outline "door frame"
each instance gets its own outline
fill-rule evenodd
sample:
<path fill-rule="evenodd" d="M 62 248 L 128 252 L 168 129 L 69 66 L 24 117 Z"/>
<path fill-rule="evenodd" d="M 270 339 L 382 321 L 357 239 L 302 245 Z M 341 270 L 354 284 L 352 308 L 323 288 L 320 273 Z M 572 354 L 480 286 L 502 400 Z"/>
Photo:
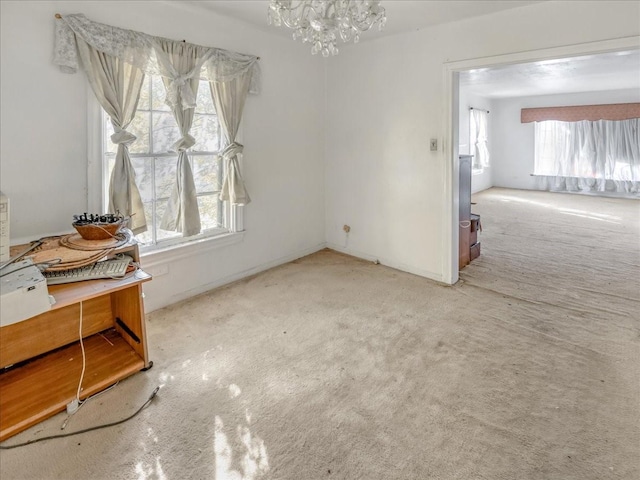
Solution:
<path fill-rule="evenodd" d="M 459 105 L 459 73 L 480 68 L 489 68 L 513 64 L 528 63 L 577 56 L 606 53 L 625 50 L 640 49 L 640 36 L 632 36 L 608 40 L 506 54 L 444 63 L 443 67 L 444 105 L 443 149 L 445 157 L 445 187 L 444 191 L 445 221 L 442 237 L 443 265 L 443 282 L 454 285 L 459 279 L 458 269 L 459 241 L 458 229 L 459 219 L 459 189 L 458 178 L 459 174 L 458 153 Z"/>

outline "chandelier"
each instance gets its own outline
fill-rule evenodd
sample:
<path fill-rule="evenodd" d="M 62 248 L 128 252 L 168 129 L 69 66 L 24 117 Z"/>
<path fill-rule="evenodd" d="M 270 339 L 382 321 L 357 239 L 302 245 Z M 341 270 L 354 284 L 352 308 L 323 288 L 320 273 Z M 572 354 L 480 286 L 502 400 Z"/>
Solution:
<path fill-rule="evenodd" d="M 294 40 L 300 39 L 305 43 L 312 43 L 312 54 L 320 53 L 325 57 L 338 54 L 336 43 L 338 36 L 345 42 L 352 40 L 357 44 L 361 33 L 368 30 L 377 23 L 381 31 L 386 22 L 385 9 L 381 7 L 379 0 L 271 0 L 268 11 L 268 23 L 277 26 L 284 25 L 294 30 L 293 35 Z"/>

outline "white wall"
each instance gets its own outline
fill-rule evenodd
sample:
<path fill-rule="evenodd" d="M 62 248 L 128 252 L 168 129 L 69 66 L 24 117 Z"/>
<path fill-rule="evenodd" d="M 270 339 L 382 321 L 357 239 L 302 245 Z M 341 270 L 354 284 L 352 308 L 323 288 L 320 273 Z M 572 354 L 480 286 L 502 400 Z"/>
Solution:
<path fill-rule="evenodd" d="M 443 154 L 441 138 L 445 137 L 443 63 L 639 35 L 639 2 L 548 2 L 341 48 L 341 54 L 326 61 L 309 54 L 307 45 L 252 29 L 188 3 L 143 1 L 117 2 L 31 1 L 1 1 L 0 6 L 0 105 L 0 189 L 12 198 L 11 230 L 13 242 L 69 231 L 72 215 L 87 208 L 87 120 L 88 90 L 83 74 L 67 76 L 51 65 L 54 13 L 84 13 L 93 20 L 177 39 L 260 55 L 263 72 L 263 93 L 247 100 L 244 118 L 244 173 L 253 201 L 245 211 L 246 232 L 242 242 L 168 264 L 169 274 L 158 276 L 145 286 L 150 310 L 323 247 L 326 239 L 330 247 L 442 281 L 446 265 L 450 264 L 442 232 L 449 227 L 446 170 L 452 160 Z M 440 139 L 439 152 L 429 152 L 429 138 Z M 349 235 L 342 230 L 344 223 L 352 226 Z"/>
<path fill-rule="evenodd" d="M 534 123 L 520 123 L 521 108 L 530 108 L 560 106 L 587 105 L 617 103 L 640 102 L 640 90 L 636 89 L 629 90 L 588 92 L 559 95 L 548 95 L 503 99 L 495 99 L 492 115 L 493 123 L 493 178 L 494 186 L 511 188 L 535 190 L 541 188 L 535 178 L 531 176 L 534 165 Z"/>
<path fill-rule="evenodd" d="M 443 232 L 451 230 L 451 221 L 444 213 L 450 202 L 445 165 L 454 161 L 440 152 L 429 152 L 429 138 L 444 138 L 447 127 L 445 119 L 443 63 L 640 35 L 640 4 L 636 2 L 614 2 L 550 1 L 480 17 L 362 43 L 345 49 L 328 63 L 327 85 L 326 200 L 326 234 L 329 247 L 369 259 L 378 259 L 384 264 L 439 280 L 445 280 L 452 261 L 449 257 L 450 245 L 445 244 Z M 352 226 L 349 235 L 342 232 L 343 223 Z"/>
<path fill-rule="evenodd" d="M 0 138 L 0 189 L 11 198 L 11 238 L 13 244 L 47 235 L 70 232 L 72 214 L 87 211 L 88 112 L 88 85 L 83 72 L 73 75 L 63 74 L 52 64 L 54 13 L 83 13 L 95 21 L 204 45 L 219 47 L 260 56 L 262 71 L 262 94 L 248 97 L 243 118 L 244 176 L 253 202 L 245 208 L 245 234 L 242 242 L 170 263 L 168 274 L 157 277 L 145 286 L 147 310 L 151 310 L 265 268 L 307 254 L 324 246 L 324 64 L 310 55 L 306 46 L 289 39 L 251 29 L 231 19 L 219 16 L 199 6 L 182 5 L 178 2 L 151 2 L 1 1 L 0 54 L 2 61 L 0 87 L 2 132 Z"/>
<path fill-rule="evenodd" d="M 470 146 L 470 108 L 482 109 L 491 112 L 493 108 L 492 100 L 469 92 L 469 88 L 461 86 L 459 90 L 459 154 L 468 154 L 475 155 L 475 149 Z M 472 194 L 492 187 L 493 141 L 492 137 L 493 129 L 493 117 L 490 112 L 487 127 L 487 135 L 490 160 L 491 166 L 483 168 L 481 172 L 474 171 L 472 177 Z"/>

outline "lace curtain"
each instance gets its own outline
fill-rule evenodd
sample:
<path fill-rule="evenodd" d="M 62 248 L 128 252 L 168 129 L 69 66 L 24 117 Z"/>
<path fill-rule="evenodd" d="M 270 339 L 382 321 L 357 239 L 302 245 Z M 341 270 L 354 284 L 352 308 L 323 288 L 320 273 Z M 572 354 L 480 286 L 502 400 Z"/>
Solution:
<path fill-rule="evenodd" d="M 640 118 L 612 121 L 607 120 L 570 122 L 552 121 L 535 122 L 535 142 L 534 175 L 539 176 L 543 187 L 552 190 L 583 191 L 613 191 L 640 194 Z"/>
<path fill-rule="evenodd" d="M 183 137 L 174 147 L 179 153 L 179 165 L 178 176 L 170 204 L 174 206 L 163 220 L 164 225 L 181 232 L 186 236 L 200 232 L 195 193 L 190 192 L 193 181 L 186 152 L 193 143 L 189 143 L 189 131 L 196 99 L 198 80 L 203 79 L 232 93 L 233 97 L 223 101 L 241 107 L 224 109 L 218 112 L 221 124 L 230 126 L 225 131 L 228 145 L 221 157 L 228 158 L 233 168 L 226 169 L 223 183 L 237 185 L 221 198 L 233 204 L 246 204 L 250 201 L 237 167 L 237 155 L 242 149 L 233 153 L 228 149 L 235 144 L 235 132 L 248 91 L 255 93 L 259 91 L 260 71 L 257 57 L 148 35 L 143 33 L 89 21 L 83 14 L 65 15 L 56 21 L 54 63 L 67 73 L 76 73 L 81 60 L 85 70 L 91 69 L 84 56 L 79 56 L 79 45 L 84 44 L 106 58 L 110 57 L 143 74 L 162 76 L 167 90 L 166 103 L 172 108 Z M 133 167 L 125 174 L 126 180 L 111 178 L 112 201 L 115 197 L 127 197 L 127 204 L 137 204 L 138 193 L 133 180 Z M 122 214 L 138 213 L 137 207 L 129 207 Z M 241 82 L 247 88 L 235 88 L 237 81 Z M 125 126 L 114 123 L 117 132 Z M 140 87 L 133 103 L 137 104 Z M 122 148 L 126 152 L 126 142 L 121 142 Z M 231 118 L 225 118 L 227 110 Z M 185 54 L 189 60 L 180 58 Z"/>
<path fill-rule="evenodd" d="M 151 36 L 144 33 L 106 25 L 89 20 L 82 14 L 63 15 L 56 22 L 54 56 L 54 64 L 59 65 L 62 71 L 75 74 L 79 66 L 75 40 L 78 36 L 97 50 L 120 59 L 124 62 L 134 65 L 147 74 L 170 78 L 176 82 L 175 88 L 184 88 L 187 93 L 189 88 L 184 86 L 186 78 L 176 73 L 167 56 L 162 50 L 161 42 L 187 43 Z M 200 65 L 186 77 L 198 76 L 202 79 L 221 82 L 233 79 L 250 72 L 250 93 L 258 93 L 260 85 L 260 73 L 258 57 L 210 47 L 199 47 L 207 50 L 200 59 Z"/>

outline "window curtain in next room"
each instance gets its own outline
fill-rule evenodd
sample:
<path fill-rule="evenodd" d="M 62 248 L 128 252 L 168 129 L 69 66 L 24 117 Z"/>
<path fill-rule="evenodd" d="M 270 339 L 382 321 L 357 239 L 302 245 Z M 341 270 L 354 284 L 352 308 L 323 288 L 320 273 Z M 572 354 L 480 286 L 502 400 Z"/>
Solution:
<path fill-rule="evenodd" d="M 489 167 L 489 162 L 490 156 L 488 146 L 488 112 L 476 109 L 470 109 L 470 116 L 471 148 L 471 154 L 474 155 L 473 160 L 473 168 L 477 170 Z"/>
<path fill-rule="evenodd" d="M 550 190 L 583 191 L 611 191 L 638 194 L 640 189 L 640 118 L 614 121 L 606 120 L 570 122 L 551 120 L 535 123 L 535 142 L 534 175 L 541 176 L 542 186 Z"/>
<path fill-rule="evenodd" d="M 200 224 L 192 178 L 186 151 L 193 143 L 189 134 L 196 98 L 195 92 L 199 79 L 224 85 L 230 91 L 228 101 L 233 108 L 224 108 L 217 112 L 221 124 L 234 125 L 239 119 L 248 91 L 257 92 L 259 81 L 258 57 L 151 36 L 143 33 L 119 28 L 90 21 L 83 14 L 62 15 L 56 24 L 54 61 L 64 72 L 75 73 L 79 65 L 77 50 L 92 50 L 109 60 L 98 66 L 104 70 L 105 81 L 95 81 L 98 60 L 87 64 L 87 54 L 80 55 L 98 97 L 103 96 L 110 100 L 102 104 L 108 114 L 121 113 L 111 105 L 122 103 L 122 118 L 116 119 L 114 125 L 116 132 L 114 142 L 122 145 L 123 159 L 122 175 L 111 180 L 111 204 L 117 208 L 116 198 L 126 198 L 125 206 L 119 209 L 122 214 L 140 218 L 142 224 L 136 224 L 138 234 L 146 229 L 143 212 L 138 202 L 139 194 L 137 190 L 132 165 L 125 159 L 126 145 L 136 139 L 125 130 L 136 108 L 143 74 L 162 76 L 167 89 L 167 104 L 171 107 L 183 137 L 173 146 L 179 153 L 179 169 L 169 211 L 162 222 L 187 236 L 200 232 Z M 231 174 L 235 185 L 223 199 L 233 204 L 245 204 L 249 201 L 239 172 L 227 169 L 223 183 L 230 181 L 225 177 Z M 105 82 L 122 86 L 118 91 L 103 87 Z M 229 145 L 234 145 L 235 132 L 230 126 Z M 242 84 L 243 88 L 236 87 L 236 80 Z M 116 73 L 117 68 L 129 73 Z M 233 158 L 230 149 L 226 156 Z M 237 170 L 237 159 L 233 167 Z"/>

